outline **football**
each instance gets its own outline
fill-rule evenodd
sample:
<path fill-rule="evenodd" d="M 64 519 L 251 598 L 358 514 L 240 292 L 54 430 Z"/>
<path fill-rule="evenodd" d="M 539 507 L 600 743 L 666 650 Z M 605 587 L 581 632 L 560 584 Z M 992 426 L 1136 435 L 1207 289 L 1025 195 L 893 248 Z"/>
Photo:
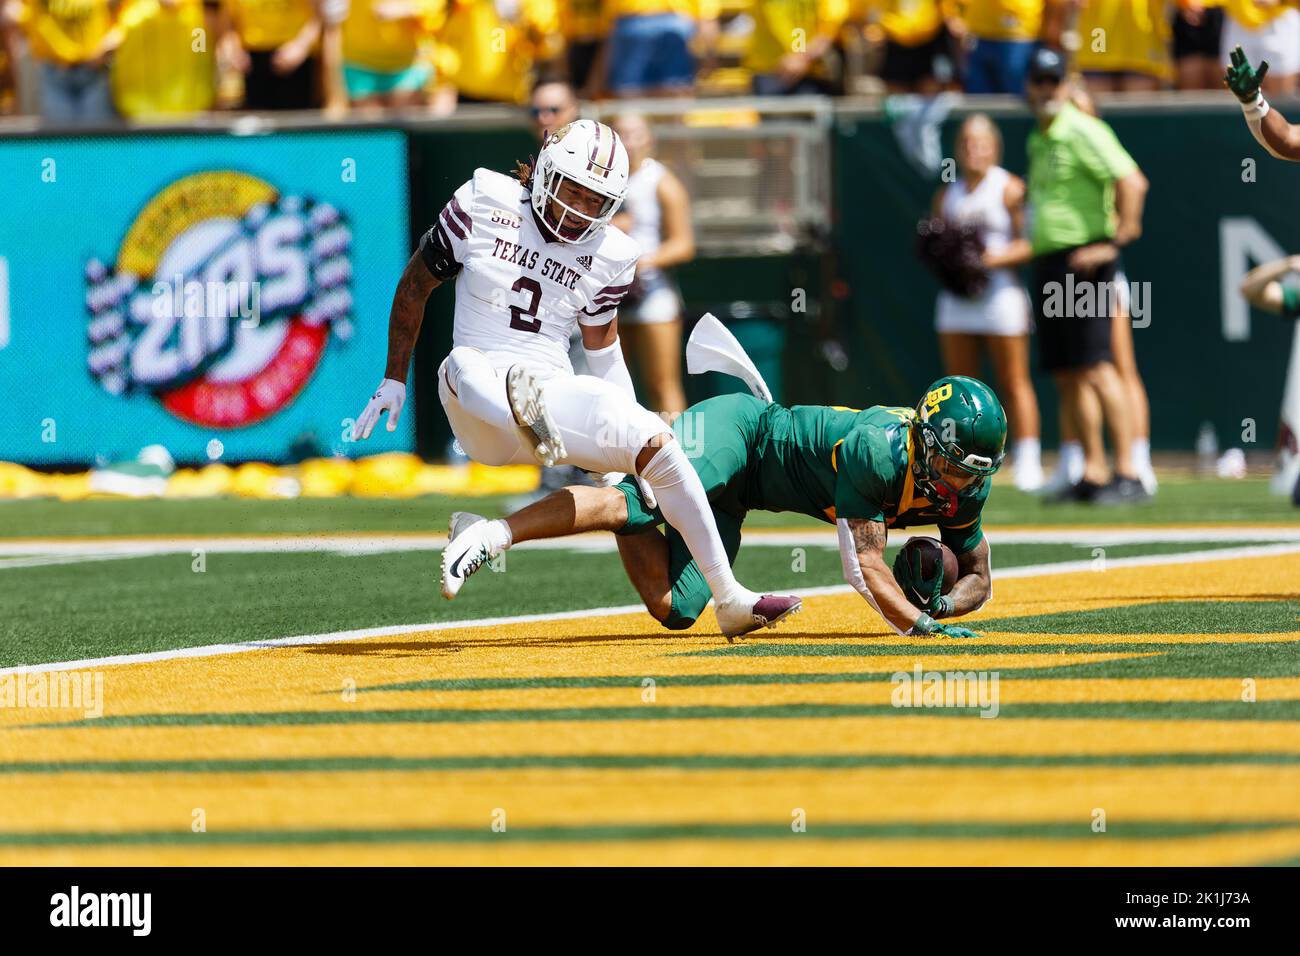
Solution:
<path fill-rule="evenodd" d="M 919 552 L 923 574 L 928 577 L 932 574 L 937 561 L 943 561 L 943 578 L 941 593 L 946 594 L 950 592 L 959 575 L 958 563 L 955 554 L 939 540 L 931 537 L 915 536 L 908 540 L 895 559 L 895 578 L 899 579 L 898 569 L 901 562 L 913 560 L 913 556 Z M 916 596 L 908 594 L 909 600 L 914 600 Z"/>

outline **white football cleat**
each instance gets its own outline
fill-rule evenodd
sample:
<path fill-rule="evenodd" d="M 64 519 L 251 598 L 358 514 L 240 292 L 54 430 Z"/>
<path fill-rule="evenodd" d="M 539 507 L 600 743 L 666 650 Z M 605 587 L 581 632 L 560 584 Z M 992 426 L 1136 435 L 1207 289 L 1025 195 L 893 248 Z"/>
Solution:
<path fill-rule="evenodd" d="M 512 412 L 525 440 L 532 448 L 534 454 L 545 467 L 554 467 L 556 462 L 564 459 L 567 453 L 557 425 L 545 406 L 540 385 L 531 371 L 524 365 L 514 365 L 507 372 L 507 389 Z"/>
<path fill-rule="evenodd" d="M 442 554 L 440 570 L 441 578 L 441 594 L 448 600 L 454 599 L 468 577 L 494 557 L 486 533 L 488 522 L 480 516 L 471 513 L 457 512 L 452 515 L 451 523 L 452 537 Z"/>
<path fill-rule="evenodd" d="M 758 596 L 752 595 L 720 604 L 715 604 L 715 615 L 721 631 L 728 641 L 763 627 L 773 627 L 778 623 L 801 609 L 801 599 L 791 596 L 767 595 Z"/>

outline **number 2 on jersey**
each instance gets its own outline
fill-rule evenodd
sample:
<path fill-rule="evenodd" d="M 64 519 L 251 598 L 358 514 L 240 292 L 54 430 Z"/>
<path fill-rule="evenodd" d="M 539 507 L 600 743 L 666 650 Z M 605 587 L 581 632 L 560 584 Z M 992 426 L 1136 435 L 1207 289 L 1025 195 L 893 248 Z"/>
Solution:
<path fill-rule="evenodd" d="M 527 309 L 514 304 L 509 307 L 511 315 L 510 328 L 536 334 L 541 328 L 541 320 L 536 316 L 542 293 L 541 287 L 535 279 L 526 276 L 518 278 L 511 288 L 513 292 L 527 291 L 531 293 L 531 299 Z"/>

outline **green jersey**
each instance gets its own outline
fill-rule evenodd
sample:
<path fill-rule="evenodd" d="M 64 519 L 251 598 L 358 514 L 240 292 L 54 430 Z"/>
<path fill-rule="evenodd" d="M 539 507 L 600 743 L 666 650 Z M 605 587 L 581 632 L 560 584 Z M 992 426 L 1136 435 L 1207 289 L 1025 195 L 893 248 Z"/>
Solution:
<path fill-rule="evenodd" d="M 948 517 L 916 490 L 911 466 L 915 452 L 911 442 L 913 408 L 877 406 L 862 410 L 822 406 L 783 406 L 772 404 L 762 410 L 748 464 L 737 490 L 740 504 L 747 509 L 797 512 L 832 522 L 838 518 L 882 521 L 889 527 L 937 524 L 943 541 L 956 553 L 968 552 L 982 540 L 980 513 L 990 489 L 987 480 L 972 497 L 960 499 L 956 514 Z"/>
<path fill-rule="evenodd" d="M 741 393 L 714 397 L 691 407 L 674 422 L 674 432 L 709 497 L 720 538 L 732 562 L 740 548 L 742 526 L 748 510 L 791 511 L 833 522 L 838 518 L 876 520 L 894 528 L 937 523 L 943 541 L 958 554 L 974 549 L 982 539 L 980 513 L 988 492 L 987 480 L 976 495 L 960 499 L 956 514 L 946 517 L 913 486 L 912 408 L 878 406 L 863 410 L 818 406 L 782 407 Z M 664 624 L 673 629 L 689 627 L 710 601 L 711 589 L 676 529 L 667 528 L 671 611 Z M 628 518 L 619 534 L 636 534 L 664 523 L 662 512 L 649 506 L 635 480 L 628 478 L 616 485 L 626 499 Z"/>

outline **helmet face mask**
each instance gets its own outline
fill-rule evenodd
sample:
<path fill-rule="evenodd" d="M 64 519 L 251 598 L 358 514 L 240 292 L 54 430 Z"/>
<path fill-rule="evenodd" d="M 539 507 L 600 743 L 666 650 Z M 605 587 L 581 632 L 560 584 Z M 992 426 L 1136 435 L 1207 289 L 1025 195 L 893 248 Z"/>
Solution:
<path fill-rule="evenodd" d="M 551 173 L 555 184 L 544 187 L 549 197 L 543 217 L 544 222 L 555 236 L 564 241 L 577 243 L 583 241 L 607 223 L 612 217 L 618 206 L 618 201 L 613 197 L 603 195 L 568 178 L 557 170 Z M 592 198 L 600 200 L 596 213 L 592 215 L 577 207 L 579 203 L 590 207 Z"/>
<path fill-rule="evenodd" d="M 569 243 L 582 243 L 598 234 L 610 221 L 621 205 L 626 192 L 629 170 L 628 154 L 617 136 L 609 127 L 590 120 L 577 120 L 549 134 L 538 158 L 532 181 L 530 198 L 535 211 L 556 238 Z M 584 198 L 579 188 L 603 199 L 594 216 L 574 206 Z"/>

